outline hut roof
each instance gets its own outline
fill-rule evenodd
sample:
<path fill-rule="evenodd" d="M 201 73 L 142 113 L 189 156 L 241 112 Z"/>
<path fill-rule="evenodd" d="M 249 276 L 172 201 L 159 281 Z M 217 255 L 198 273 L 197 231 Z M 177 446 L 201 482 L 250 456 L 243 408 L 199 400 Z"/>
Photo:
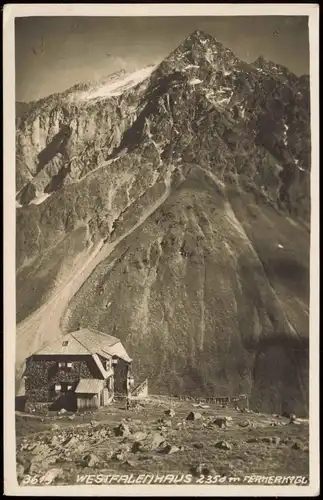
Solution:
<path fill-rule="evenodd" d="M 103 386 L 102 384 L 102 380 L 98 379 L 81 379 L 78 384 L 75 390 L 75 393 L 88 394 L 97 394 L 101 390 Z"/>
<path fill-rule="evenodd" d="M 99 354 L 104 357 L 116 356 L 127 362 L 131 362 L 131 360 L 119 339 L 115 337 L 98 331 L 91 328 L 83 328 L 81 329 L 63 336 L 52 343 L 48 344 L 33 354 L 38 355 L 76 355 Z"/>

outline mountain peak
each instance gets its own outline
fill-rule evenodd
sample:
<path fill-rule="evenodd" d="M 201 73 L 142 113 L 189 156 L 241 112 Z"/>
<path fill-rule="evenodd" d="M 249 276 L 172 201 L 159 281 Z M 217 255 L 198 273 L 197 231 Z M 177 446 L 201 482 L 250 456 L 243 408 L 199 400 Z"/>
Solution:
<path fill-rule="evenodd" d="M 279 77 L 285 76 L 283 77 L 288 78 L 297 79 L 296 75 L 295 75 L 286 67 L 278 63 L 276 63 L 269 59 L 264 57 L 265 56 L 261 55 L 252 63 L 252 67 L 253 66 L 259 70 L 260 70 L 274 74 L 281 76 Z"/>
<path fill-rule="evenodd" d="M 201 30 L 196 29 L 198 30 L 193 31 L 183 42 L 184 45 L 190 42 L 197 43 L 203 45 L 205 45 L 207 42 L 221 46 L 222 46 L 222 43 L 217 40 L 216 38 L 209 34 Z"/>
<path fill-rule="evenodd" d="M 202 75 L 197 74 L 198 71 L 210 72 L 215 69 L 222 71 L 226 74 L 230 73 L 233 67 L 237 65 L 240 61 L 231 50 L 227 48 L 219 41 L 211 35 L 206 33 L 201 30 L 197 29 L 184 39 L 180 45 L 171 53 L 164 60 L 159 66 L 159 72 L 168 73 L 176 70 L 185 72 L 189 69 L 191 74 L 194 69 L 195 74 L 192 76 L 196 79 L 201 79 Z M 205 80 L 205 73 L 203 79 Z"/>
<path fill-rule="evenodd" d="M 253 63 L 253 65 L 260 67 L 265 66 L 271 66 L 275 64 L 270 60 L 266 58 L 262 55 L 260 55 Z"/>
<path fill-rule="evenodd" d="M 205 38 L 209 38 L 212 36 L 208 34 L 201 30 L 199 30 L 197 29 L 190 34 L 188 38 L 200 38 L 198 39 Z"/>

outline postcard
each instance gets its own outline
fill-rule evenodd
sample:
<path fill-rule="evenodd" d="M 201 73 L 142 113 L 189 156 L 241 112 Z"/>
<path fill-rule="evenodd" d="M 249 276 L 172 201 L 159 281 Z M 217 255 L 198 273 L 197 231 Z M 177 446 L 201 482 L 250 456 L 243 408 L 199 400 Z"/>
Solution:
<path fill-rule="evenodd" d="M 4 436 L 5 494 L 27 496 L 319 496 L 319 231 L 319 85 L 318 4 L 220 4 L 7 4 L 4 8 L 4 323 L 5 369 L 4 373 L 5 421 Z"/>

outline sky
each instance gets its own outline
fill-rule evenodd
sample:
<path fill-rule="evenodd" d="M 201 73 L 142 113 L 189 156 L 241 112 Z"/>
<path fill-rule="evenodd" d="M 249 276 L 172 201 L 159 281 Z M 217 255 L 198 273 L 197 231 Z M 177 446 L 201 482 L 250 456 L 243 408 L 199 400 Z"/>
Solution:
<path fill-rule="evenodd" d="M 147 17 L 48 17 L 16 18 L 15 31 L 16 91 L 16 100 L 27 102 L 39 99 L 48 95 L 65 90 L 76 83 L 100 79 L 119 69 L 134 70 L 150 64 L 157 64 L 180 44 L 185 38 L 198 29 L 210 34 L 229 48 L 241 59 L 247 62 L 251 62 L 261 55 L 287 67 L 297 75 L 309 74 L 309 49 L 308 18 L 304 16 L 269 16 Z"/>

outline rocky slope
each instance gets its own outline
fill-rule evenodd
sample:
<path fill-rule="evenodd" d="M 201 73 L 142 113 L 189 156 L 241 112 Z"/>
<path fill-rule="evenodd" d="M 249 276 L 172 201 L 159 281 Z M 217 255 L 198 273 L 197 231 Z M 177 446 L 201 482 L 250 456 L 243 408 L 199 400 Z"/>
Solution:
<path fill-rule="evenodd" d="M 135 360 L 136 375 L 148 377 L 154 392 L 215 394 L 222 395 L 251 392 L 253 404 L 265 409 L 306 413 L 308 405 L 308 347 L 310 168 L 309 83 L 306 76 L 298 78 L 287 70 L 261 58 L 251 65 L 244 63 L 215 39 L 196 31 L 157 67 L 145 68 L 134 75 L 116 74 L 104 82 L 76 86 L 63 93 L 35 103 L 17 118 L 17 371 L 25 356 L 53 337 L 86 324 L 120 337 Z"/>
<path fill-rule="evenodd" d="M 179 482 L 182 475 L 190 476 L 190 482 L 195 483 L 198 478 L 200 483 L 210 475 L 215 485 L 221 477 L 221 484 L 230 484 L 229 477 L 240 477 L 242 482 L 245 475 L 304 476 L 303 485 L 307 484 L 309 463 L 308 444 L 308 422 L 299 420 L 289 423 L 289 419 L 276 415 L 257 414 L 246 410 L 242 412 L 229 408 L 222 408 L 213 404 L 196 404 L 189 402 L 152 398 L 137 405 L 130 410 L 125 410 L 122 404 L 116 402 L 94 413 L 36 415 L 16 414 L 17 450 L 17 478 L 21 486 L 27 485 L 32 477 L 40 484 L 75 484 L 78 476 L 89 474 L 113 475 L 120 474 L 177 474 Z"/>

